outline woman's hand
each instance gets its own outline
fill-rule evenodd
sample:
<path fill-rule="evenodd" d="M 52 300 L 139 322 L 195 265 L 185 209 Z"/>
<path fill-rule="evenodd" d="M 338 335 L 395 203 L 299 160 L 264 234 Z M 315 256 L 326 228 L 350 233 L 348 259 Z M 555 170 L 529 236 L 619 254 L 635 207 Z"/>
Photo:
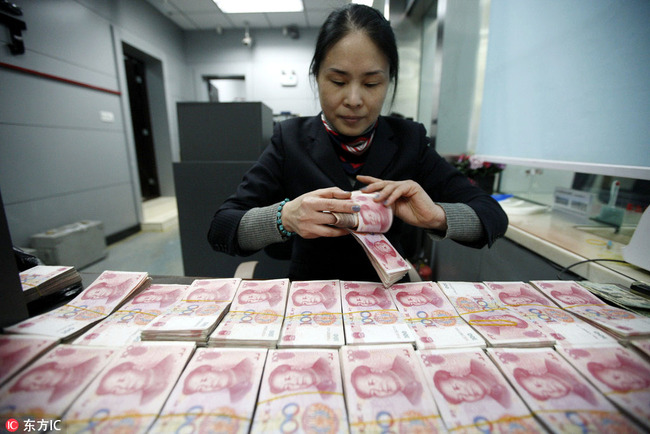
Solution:
<path fill-rule="evenodd" d="M 414 226 L 431 229 L 446 230 L 447 226 L 446 216 L 444 210 L 434 202 L 419 184 L 412 180 L 398 181 L 393 181 L 383 180 L 369 176 L 360 175 L 356 178 L 363 183 L 368 185 L 361 190 L 365 193 L 376 193 L 377 197 L 373 200 L 377 202 L 383 202 L 385 206 L 389 206 L 393 208 L 394 215 L 405 222 Z"/>
<path fill-rule="evenodd" d="M 282 210 L 282 223 L 286 230 L 295 232 L 303 238 L 332 237 L 347 235 L 347 230 L 331 226 L 337 221 L 331 212 L 350 213 L 359 212 L 359 206 L 350 200 L 351 193 L 336 187 L 331 187 L 306 193 L 286 203 Z"/>

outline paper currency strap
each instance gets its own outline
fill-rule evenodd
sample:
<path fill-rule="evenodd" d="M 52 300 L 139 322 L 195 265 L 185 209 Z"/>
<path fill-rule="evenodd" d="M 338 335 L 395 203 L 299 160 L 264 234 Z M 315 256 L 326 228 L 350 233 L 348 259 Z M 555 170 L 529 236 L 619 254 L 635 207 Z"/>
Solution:
<path fill-rule="evenodd" d="M 178 294 L 179 305 L 170 304 L 163 313 L 123 304 L 106 313 L 74 301 L 64 306 L 68 311 L 37 331 L 49 333 L 54 326 L 77 333 L 51 340 L 47 351 L 33 342 L 43 337 L 20 335 L 20 327 L 7 337 L 28 340 L 38 353 L 6 379 L 0 370 L 0 408 L 12 409 L 2 414 L 38 431 L 38 418 L 59 421 L 63 432 L 95 431 L 164 432 L 353 432 L 571 432 L 650 432 L 650 379 L 650 318 L 599 301 L 596 283 L 569 281 L 496 282 L 412 282 L 385 288 L 378 282 L 350 282 L 337 280 L 292 282 L 287 279 L 241 280 L 229 285 L 233 308 L 177 311 L 191 296 Z M 117 328 L 87 327 L 88 333 L 132 336 L 131 342 L 110 347 L 80 336 L 70 325 L 94 318 L 96 324 Z M 57 363 L 73 371 L 74 379 L 45 392 L 34 384 L 32 373 L 57 378 L 71 378 Z M 170 314 L 175 334 L 147 335 L 148 327 Z M 239 299 L 239 289 L 253 289 L 270 297 Z M 83 380 L 84 372 L 91 368 L 86 360 L 103 356 L 105 361 Z M 8 345 L 0 338 L 0 361 L 6 359 Z M 150 286 L 125 294 L 125 299 L 145 293 Z M 210 288 L 222 288 L 226 279 L 215 279 Z M 325 340 L 340 328 L 339 342 Z M 70 397 L 65 410 L 58 410 L 66 393 Z M 202 298 L 195 305 L 206 307 Z"/>

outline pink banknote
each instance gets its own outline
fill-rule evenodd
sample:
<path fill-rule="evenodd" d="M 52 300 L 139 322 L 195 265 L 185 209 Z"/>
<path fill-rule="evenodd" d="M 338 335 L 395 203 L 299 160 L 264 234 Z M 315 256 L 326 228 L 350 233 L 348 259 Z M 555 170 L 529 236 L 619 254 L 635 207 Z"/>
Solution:
<path fill-rule="evenodd" d="M 342 385 L 338 351 L 330 349 L 281 349 L 269 351 L 265 367 L 251 433 L 290 432 L 321 433 L 348 433 L 348 424 Z"/>
<path fill-rule="evenodd" d="M 639 336 L 650 336 L 650 318 L 632 312 L 624 309 L 608 305 L 585 288 L 573 281 L 531 281 L 532 284 L 549 297 L 562 308 L 618 336 L 626 337 Z"/>
<path fill-rule="evenodd" d="M 393 217 L 392 209 L 383 205 L 382 203 L 374 201 L 374 194 L 366 194 L 359 191 L 353 191 L 351 199 L 359 205 L 361 209 L 358 214 L 358 225 L 355 230 L 359 232 L 363 232 L 384 233 L 388 231 L 392 225 Z"/>
<path fill-rule="evenodd" d="M 499 433 L 526 432 L 541 433 L 546 432 L 534 418 L 532 414 L 498 369 L 481 349 L 465 349 L 463 350 L 425 350 L 419 352 L 426 379 L 433 394 L 443 420 L 447 428 L 454 433 L 473 433 L 480 432 Z"/>
<path fill-rule="evenodd" d="M 650 363 L 642 358 L 634 352 L 617 344 L 606 347 L 592 347 L 558 348 L 558 352 L 589 380 L 592 384 L 610 400 L 621 408 L 629 415 L 650 430 Z"/>
<path fill-rule="evenodd" d="M 289 279 L 274 279 L 272 280 L 246 280 L 241 283 L 235 295 L 229 312 L 210 336 L 209 345 L 213 346 L 234 345 L 261 345 L 271 347 L 275 347 L 281 331 L 289 288 Z"/>
<path fill-rule="evenodd" d="M 60 419 L 68 407 L 106 365 L 115 351 L 111 349 L 82 347 L 70 345 L 58 345 L 14 377 L 0 389 L 0 415 L 17 419 L 21 421 L 21 425 L 25 428 L 24 422 L 31 419 L 33 424 L 34 419 Z"/>
<path fill-rule="evenodd" d="M 168 308 L 164 313 L 148 324 L 142 329 L 141 336 L 142 340 L 174 340 L 185 339 L 205 342 L 208 336 L 212 332 L 227 310 L 241 282 L 239 278 L 225 278 L 221 279 L 198 279 L 194 280 L 181 299 Z"/>
<path fill-rule="evenodd" d="M 64 338 L 71 336 L 107 316 L 128 298 L 134 292 L 147 282 L 148 276 L 146 272 L 132 272 L 104 271 L 100 276 L 76 297 L 65 305 L 40 315 L 28 319 L 5 329 L 7 332 L 15 333 L 36 334 Z"/>
<path fill-rule="evenodd" d="M 412 345 L 398 344 L 393 345 L 344 346 L 340 350 L 340 356 L 350 429 L 351 433 L 417 432 L 426 433 L 446 432 L 423 373 L 420 363 Z"/>
<path fill-rule="evenodd" d="M 488 348 L 487 352 L 517 391 L 527 405 L 552 432 L 599 432 L 626 433 L 643 432 L 638 426 L 619 412 L 609 401 L 560 355 L 551 348 L 527 349 L 512 349 Z"/>
<path fill-rule="evenodd" d="M 388 276 L 393 276 L 401 273 L 400 278 L 411 268 L 410 266 L 399 253 L 384 235 L 372 233 L 355 233 L 353 234 L 357 240 L 364 248 L 376 267 L 380 267 L 380 271 Z"/>
<path fill-rule="evenodd" d="M 485 347 L 485 340 L 459 316 L 453 306 L 437 285 L 432 282 L 414 282 L 403 284 L 395 284 L 388 289 L 395 304 L 417 336 L 416 345 L 418 349 L 475 347 Z"/>
<path fill-rule="evenodd" d="M 545 326 L 550 334 L 556 341 L 557 345 L 565 346 L 580 345 L 608 345 L 615 344 L 616 340 L 607 333 L 577 317 L 567 311 L 560 308 L 540 292 L 529 284 L 522 282 L 484 282 L 492 294 L 501 302 L 530 322 Z"/>
<path fill-rule="evenodd" d="M 403 316 L 393 302 L 389 290 L 378 283 L 341 281 L 341 289 L 342 307 L 346 344 L 393 343 L 414 343 L 416 339 L 415 333 L 406 323 Z"/>
<path fill-rule="evenodd" d="M 19 273 L 21 283 L 25 300 L 29 302 L 80 282 L 81 277 L 74 267 L 70 266 L 50 265 L 37 265 Z"/>
<path fill-rule="evenodd" d="M 492 346 L 549 346 L 554 344 L 555 340 L 547 333 L 547 329 L 542 325 L 531 323 L 522 317 L 518 313 L 499 302 L 491 296 L 486 286 L 482 283 L 464 282 L 438 282 L 439 286 L 454 306 L 459 314 Z"/>
<path fill-rule="evenodd" d="M 251 425 L 255 405 L 267 353 L 267 349 L 219 348 L 221 349 L 203 348 L 197 350 L 182 374 L 150 432 L 155 433 L 181 433 L 185 432 L 202 433 L 248 433 Z"/>
<path fill-rule="evenodd" d="M 638 339 L 632 340 L 628 343 L 644 354 L 649 358 L 650 358 L 650 339 L 645 338 L 647 339 Z"/>
<path fill-rule="evenodd" d="M 164 284 L 152 284 L 132 298 L 121 307 L 74 341 L 74 344 L 96 346 L 124 346 L 140 340 L 140 330 L 161 314 L 168 308 L 182 298 L 188 287 L 187 285 Z"/>
<path fill-rule="evenodd" d="M 4 383 L 18 371 L 58 343 L 59 339 L 51 337 L 24 335 L 0 335 L 0 385 Z"/>
<path fill-rule="evenodd" d="M 146 432 L 157 416 L 194 350 L 194 344 L 186 343 L 136 343 L 121 349 L 74 403 L 64 417 L 63 422 L 65 432 L 118 432 L 141 433 Z"/>
<path fill-rule="evenodd" d="M 338 348 L 345 344 L 341 306 L 340 283 L 337 279 L 327 281 L 295 281 L 291 282 L 281 337 L 278 343 L 278 347 L 323 347 Z"/>

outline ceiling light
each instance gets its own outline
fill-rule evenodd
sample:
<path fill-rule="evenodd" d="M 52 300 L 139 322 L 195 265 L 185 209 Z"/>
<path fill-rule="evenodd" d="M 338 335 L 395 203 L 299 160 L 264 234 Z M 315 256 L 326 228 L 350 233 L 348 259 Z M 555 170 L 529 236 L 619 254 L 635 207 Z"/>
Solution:
<path fill-rule="evenodd" d="M 302 0 L 224 0 L 213 0 L 222 12 L 227 13 L 261 13 L 284 12 L 299 12 L 303 11 L 303 4 Z"/>
<path fill-rule="evenodd" d="M 371 7 L 373 6 L 373 0 L 353 0 L 352 3 L 360 4 Z"/>

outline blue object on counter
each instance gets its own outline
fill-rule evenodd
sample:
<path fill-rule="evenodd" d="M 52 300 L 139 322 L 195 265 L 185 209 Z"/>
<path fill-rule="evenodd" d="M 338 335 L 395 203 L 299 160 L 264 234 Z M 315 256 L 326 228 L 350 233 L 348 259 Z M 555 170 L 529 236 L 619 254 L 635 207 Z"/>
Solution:
<path fill-rule="evenodd" d="M 492 196 L 495 200 L 500 201 L 513 197 L 513 194 L 492 194 Z"/>

